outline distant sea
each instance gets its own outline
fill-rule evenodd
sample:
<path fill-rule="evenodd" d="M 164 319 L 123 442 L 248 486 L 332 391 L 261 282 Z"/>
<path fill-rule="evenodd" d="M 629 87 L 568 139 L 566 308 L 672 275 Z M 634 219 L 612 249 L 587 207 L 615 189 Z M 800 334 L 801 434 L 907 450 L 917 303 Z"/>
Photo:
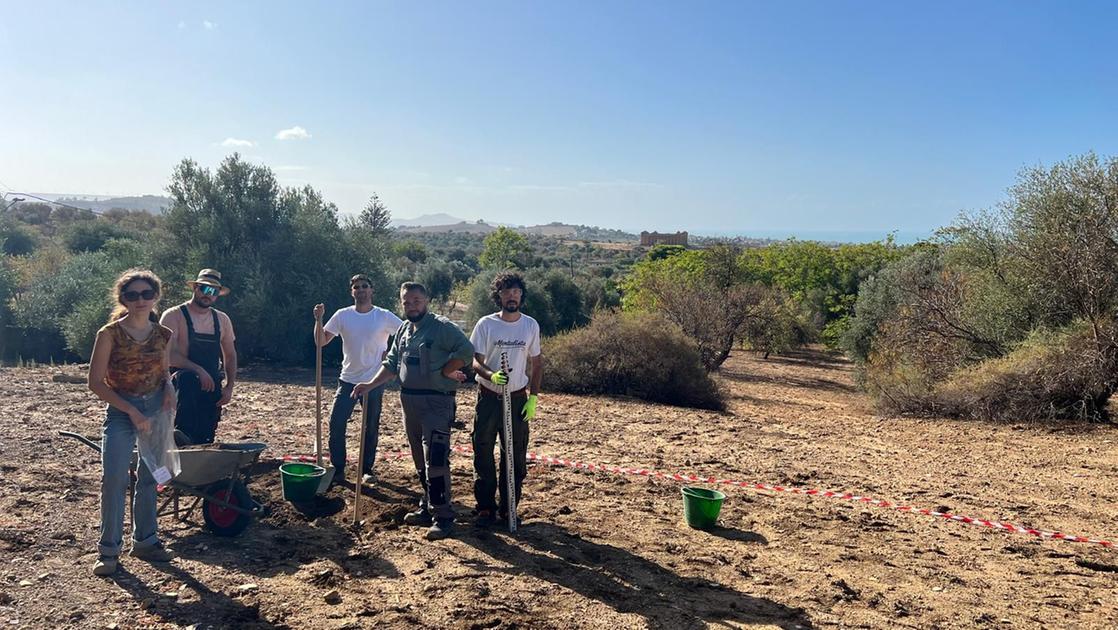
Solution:
<path fill-rule="evenodd" d="M 779 240 L 794 238 L 798 240 L 846 243 L 862 243 L 883 240 L 892 233 L 897 244 L 911 244 L 930 238 L 933 234 L 933 230 L 892 230 L 802 230 L 745 229 L 732 231 L 722 230 L 694 230 L 690 232 L 696 236 L 729 238 L 744 237 Z"/>

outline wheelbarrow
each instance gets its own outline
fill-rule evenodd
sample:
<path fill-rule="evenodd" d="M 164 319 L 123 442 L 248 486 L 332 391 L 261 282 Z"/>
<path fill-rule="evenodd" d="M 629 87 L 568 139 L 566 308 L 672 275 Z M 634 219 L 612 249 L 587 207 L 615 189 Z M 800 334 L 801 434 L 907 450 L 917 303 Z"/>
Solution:
<path fill-rule="evenodd" d="M 181 472 L 169 481 L 162 491 L 168 495 L 157 510 L 157 516 L 174 515 L 178 520 L 185 521 L 200 504 L 204 523 L 215 535 L 231 537 L 240 534 L 256 518 L 266 515 L 266 508 L 251 498 L 247 488 L 250 467 L 256 463 L 267 444 L 246 442 L 242 443 L 223 443 L 183 446 L 176 450 L 180 458 Z M 60 435 L 78 440 L 99 453 L 102 449 L 98 442 L 73 432 L 59 431 Z M 133 451 L 131 470 L 130 496 L 134 491 L 135 472 L 139 456 Z M 185 496 L 194 498 L 189 506 L 180 509 L 180 499 Z"/>

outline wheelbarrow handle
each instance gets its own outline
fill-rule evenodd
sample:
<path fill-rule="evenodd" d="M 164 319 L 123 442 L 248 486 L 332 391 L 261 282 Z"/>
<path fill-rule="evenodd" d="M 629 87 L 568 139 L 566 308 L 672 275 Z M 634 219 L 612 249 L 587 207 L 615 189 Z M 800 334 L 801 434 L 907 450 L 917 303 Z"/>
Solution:
<path fill-rule="evenodd" d="M 76 433 L 68 431 L 59 431 L 60 435 L 78 440 L 100 454 L 102 450 L 101 445 L 91 440 L 86 437 Z"/>

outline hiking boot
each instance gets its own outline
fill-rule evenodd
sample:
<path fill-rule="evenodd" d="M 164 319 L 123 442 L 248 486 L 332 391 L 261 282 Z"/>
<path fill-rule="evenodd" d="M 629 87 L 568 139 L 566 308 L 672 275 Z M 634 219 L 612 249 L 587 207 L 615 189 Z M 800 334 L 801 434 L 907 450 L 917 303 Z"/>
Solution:
<path fill-rule="evenodd" d="M 486 528 L 491 527 L 497 522 L 493 510 L 485 509 L 480 509 L 475 511 L 474 525 L 477 527 Z"/>
<path fill-rule="evenodd" d="M 143 545 L 138 543 L 134 543 L 129 555 L 135 558 L 149 562 L 168 562 L 175 557 L 173 553 L 165 548 L 161 541 L 156 543 Z"/>
<path fill-rule="evenodd" d="M 118 558 L 115 556 L 109 556 L 101 555 L 95 563 L 93 567 L 93 574 L 97 576 L 109 576 L 116 572 L 118 568 Z"/>
<path fill-rule="evenodd" d="M 433 522 L 433 518 L 429 511 L 422 509 L 408 513 L 404 516 L 403 523 L 407 525 L 422 526 L 430 526 Z"/>
<path fill-rule="evenodd" d="M 453 532 L 453 520 L 449 519 L 441 519 L 434 522 L 425 534 L 426 539 L 430 541 L 440 540 L 450 537 Z"/>

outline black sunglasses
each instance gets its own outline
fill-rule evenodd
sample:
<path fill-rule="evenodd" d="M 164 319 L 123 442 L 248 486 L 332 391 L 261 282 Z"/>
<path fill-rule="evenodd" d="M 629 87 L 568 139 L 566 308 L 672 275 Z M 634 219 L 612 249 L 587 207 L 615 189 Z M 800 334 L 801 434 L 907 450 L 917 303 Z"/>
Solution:
<path fill-rule="evenodd" d="M 149 301 L 154 299 L 159 293 L 153 289 L 146 289 L 141 291 L 129 290 L 131 291 L 124 291 L 121 295 L 125 302 L 134 302 L 142 298 L 143 299 Z"/>
<path fill-rule="evenodd" d="M 352 286 L 352 289 L 368 289 L 372 287 L 368 284 L 357 284 Z"/>
<path fill-rule="evenodd" d="M 209 296 L 217 296 L 219 293 L 219 288 L 208 285 L 196 285 L 198 290 L 204 295 Z"/>

